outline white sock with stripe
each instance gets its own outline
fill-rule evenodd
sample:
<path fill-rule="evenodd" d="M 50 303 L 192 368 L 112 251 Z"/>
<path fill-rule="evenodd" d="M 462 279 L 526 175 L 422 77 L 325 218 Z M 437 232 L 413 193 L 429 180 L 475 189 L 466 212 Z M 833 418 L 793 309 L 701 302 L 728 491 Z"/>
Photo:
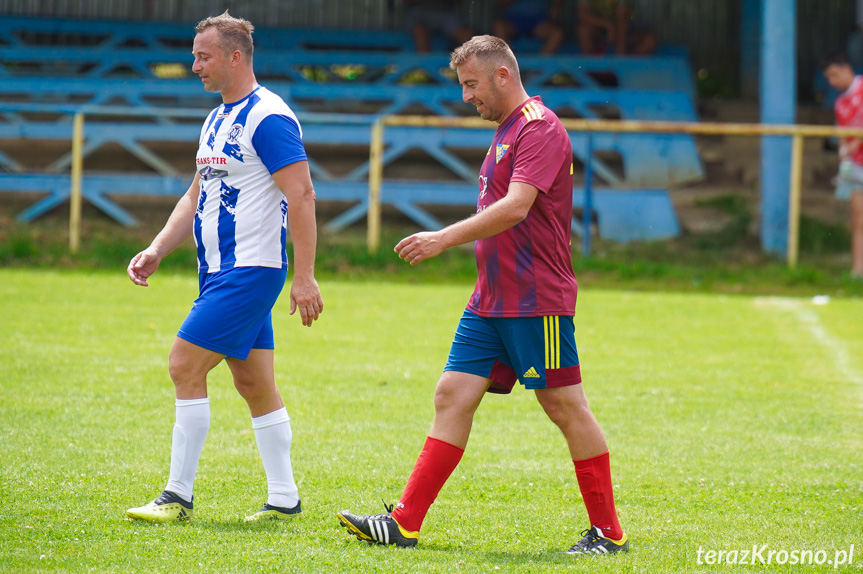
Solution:
<path fill-rule="evenodd" d="M 267 478 L 268 490 L 268 496 L 267 503 L 273 506 L 288 508 L 295 507 L 299 501 L 297 485 L 294 480 L 290 455 L 290 450 L 292 439 L 292 431 L 290 423 L 290 418 L 285 407 L 262 416 L 252 419 L 252 425 Z"/>
<path fill-rule="evenodd" d="M 165 489 L 175 493 L 188 502 L 192 500 L 193 492 L 193 485 L 200 457 L 210 424 L 210 407 L 208 398 L 186 400 L 176 399 L 176 418 L 173 431 L 169 480 Z"/>

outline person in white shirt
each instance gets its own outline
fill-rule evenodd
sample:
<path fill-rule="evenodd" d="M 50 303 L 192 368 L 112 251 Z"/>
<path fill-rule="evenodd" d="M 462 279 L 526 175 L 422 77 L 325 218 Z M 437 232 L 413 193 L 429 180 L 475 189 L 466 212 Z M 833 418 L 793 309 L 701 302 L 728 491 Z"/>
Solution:
<path fill-rule="evenodd" d="M 302 512 L 290 458 L 291 422 L 274 379 L 272 310 L 287 278 L 286 234 L 289 222 L 294 252 L 294 276 L 290 290 L 291 314 L 299 311 L 304 326 L 311 326 L 323 310 L 323 302 L 314 274 L 316 242 L 315 195 L 298 119 L 282 99 L 257 83 L 253 69 L 252 23 L 226 13 L 200 21 L 195 28 L 192 71 L 199 76 L 206 91 L 221 93 L 223 104 L 209 114 L 201 130 L 194 180 L 151 245 L 132 258 L 126 271 L 133 283 L 144 287 L 166 255 L 193 234 L 197 247 L 200 291 L 170 350 L 169 371 L 176 390 L 176 420 L 173 432 L 169 480 L 162 494 L 147 505 L 127 510 L 127 518 L 153 522 L 186 521 L 193 516 L 193 483 L 210 421 L 210 407 L 207 395 L 207 373 L 225 359 L 231 371 L 236 389 L 248 404 L 258 447 L 267 477 L 268 497 L 263 507 L 246 520 L 287 518 Z"/>

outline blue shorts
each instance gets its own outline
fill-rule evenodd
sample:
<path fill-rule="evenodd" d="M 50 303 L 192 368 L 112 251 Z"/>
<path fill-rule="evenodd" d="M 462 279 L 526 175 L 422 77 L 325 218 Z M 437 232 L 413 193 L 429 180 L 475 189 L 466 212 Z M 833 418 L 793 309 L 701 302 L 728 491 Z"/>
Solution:
<path fill-rule="evenodd" d="M 283 269 L 260 267 L 236 267 L 213 273 L 200 273 L 199 278 L 200 294 L 178 332 L 178 337 L 206 349 L 243 360 L 247 358 L 251 349 L 274 349 L 274 341 L 271 311 L 285 283 L 287 271 Z"/>
<path fill-rule="evenodd" d="M 508 318 L 485 318 L 465 310 L 457 328 L 449 356 L 444 370 L 468 373 L 491 379 L 489 392 L 505 394 L 510 393 L 517 379 L 527 389 L 540 389 L 567 386 L 581 383 L 580 367 L 575 343 L 573 317 L 567 316 Z"/>

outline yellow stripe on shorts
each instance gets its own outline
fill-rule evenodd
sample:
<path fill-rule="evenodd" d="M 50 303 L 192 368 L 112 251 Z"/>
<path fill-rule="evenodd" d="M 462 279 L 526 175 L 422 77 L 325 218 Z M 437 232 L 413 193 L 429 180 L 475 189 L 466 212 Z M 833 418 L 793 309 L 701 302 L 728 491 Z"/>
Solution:
<path fill-rule="evenodd" d="M 559 320 L 559 316 L 555 316 L 555 327 L 556 339 L 555 337 L 556 345 L 556 349 L 555 353 L 556 359 L 556 368 L 561 368 L 560 361 L 560 337 Z"/>
<path fill-rule="evenodd" d="M 549 338 L 548 317 L 544 316 L 543 319 L 544 350 L 545 356 L 545 368 L 548 369 L 549 367 Z"/>
<path fill-rule="evenodd" d="M 543 316 L 544 324 L 545 367 L 547 369 L 556 369 L 560 368 L 560 360 L 559 356 L 560 352 L 559 331 L 559 317 L 555 316 Z"/>

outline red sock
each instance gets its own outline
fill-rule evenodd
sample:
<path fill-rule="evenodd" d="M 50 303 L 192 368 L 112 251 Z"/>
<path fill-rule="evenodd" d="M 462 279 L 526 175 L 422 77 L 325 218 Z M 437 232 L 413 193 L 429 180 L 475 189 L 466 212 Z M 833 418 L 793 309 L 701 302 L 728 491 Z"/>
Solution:
<path fill-rule="evenodd" d="M 591 525 L 599 527 L 606 537 L 616 540 L 623 538 L 623 532 L 620 526 L 615 508 L 608 452 L 598 456 L 582 460 L 574 461 L 578 484 L 587 510 Z"/>
<path fill-rule="evenodd" d="M 458 464 L 465 450 L 431 437 L 428 437 L 419 456 L 399 502 L 392 513 L 393 518 L 405 529 L 411 531 L 419 531 L 426 514 L 443 486 Z"/>

